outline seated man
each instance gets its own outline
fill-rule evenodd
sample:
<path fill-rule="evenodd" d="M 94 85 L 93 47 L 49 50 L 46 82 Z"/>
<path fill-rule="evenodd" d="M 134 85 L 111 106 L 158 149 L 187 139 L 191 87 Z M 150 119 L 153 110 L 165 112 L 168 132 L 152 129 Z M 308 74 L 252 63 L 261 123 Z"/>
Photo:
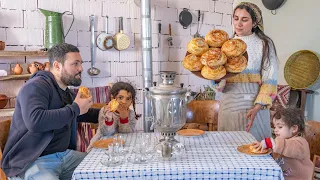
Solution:
<path fill-rule="evenodd" d="M 18 95 L 7 142 L 4 149 L 2 163 L 2 168 L 6 174 L 10 179 L 37 179 L 41 180 L 66 179 L 70 180 L 74 170 L 87 154 L 81 152 L 73 151 L 76 147 L 76 123 L 79 122 L 98 122 L 99 109 L 90 109 L 92 102 L 92 97 L 86 98 L 81 98 L 79 93 L 75 96 L 67 86 L 77 86 L 81 85 L 82 61 L 78 48 L 69 44 L 64 43 L 53 46 L 48 52 L 49 59 L 51 67 L 49 71 L 39 71 L 32 76 L 21 89 Z"/>

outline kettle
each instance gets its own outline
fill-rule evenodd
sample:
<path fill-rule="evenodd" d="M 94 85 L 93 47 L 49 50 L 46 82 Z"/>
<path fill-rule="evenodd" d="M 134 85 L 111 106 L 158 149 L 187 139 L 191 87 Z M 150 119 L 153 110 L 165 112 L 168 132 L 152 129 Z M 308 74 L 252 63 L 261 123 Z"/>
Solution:
<path fill-rule="evenodd" d="M 69 32 L 71 28 L 74 21 L 74 16 L 72 12 L 66 11 L 62 13 L 56 12 L 51 11 L 38 8 L 44 14 L 46 18 L 45 33 L 45 47 L 48 49 L 57 44 L 63 43 L 65 42 L 65 38 Z M 73 18 L 70 26 L 65 36 L 64 34 L 63 25 L 62 16 L 67 13 L 73 16 Z"/>

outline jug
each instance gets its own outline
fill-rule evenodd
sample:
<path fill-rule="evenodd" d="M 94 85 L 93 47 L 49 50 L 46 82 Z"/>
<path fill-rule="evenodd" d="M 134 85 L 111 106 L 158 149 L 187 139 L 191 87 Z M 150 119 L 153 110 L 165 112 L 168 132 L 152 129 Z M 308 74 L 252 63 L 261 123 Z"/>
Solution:
<path fill-rule="evenodd" d="M 72 12 L 66 11 L 62 13 L 50 11 L 38 8 L 44 14 L 46 18 L 45 33 L 45 47 L 48 49 L 57 44 L 63 43 L 65 42 L 65 38 L 69 32 L 71 28 L 74 21 L 74 16 Z M 71 24 L 65 36 L 64 34 L 62 18 L 62 16 L 66 13 L 70 13 L 68 14 L 73 16 L 73 18 Z"/>

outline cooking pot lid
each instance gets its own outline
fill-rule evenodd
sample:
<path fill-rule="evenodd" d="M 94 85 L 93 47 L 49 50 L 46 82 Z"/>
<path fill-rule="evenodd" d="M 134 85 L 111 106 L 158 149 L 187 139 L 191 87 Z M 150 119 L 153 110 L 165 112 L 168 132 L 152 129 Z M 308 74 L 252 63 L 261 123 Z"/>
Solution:
<path fill-rule="evenodd" d="M 283 4 L 284 0 L 262 0 L 263 5 L 268 9 L 271 10 L 275 10 L 277 9 Z"/>
<path fill-rule="evenodd" d="M 180 12 L 179 16 L 179 20 L 180 24 L 184 27 L 183 28 L 187 29 L 186 28 L 191 24 L 192 20 L 192 14 L 187 10 L 189 9 L 184 8 L 183 11 Z"/>

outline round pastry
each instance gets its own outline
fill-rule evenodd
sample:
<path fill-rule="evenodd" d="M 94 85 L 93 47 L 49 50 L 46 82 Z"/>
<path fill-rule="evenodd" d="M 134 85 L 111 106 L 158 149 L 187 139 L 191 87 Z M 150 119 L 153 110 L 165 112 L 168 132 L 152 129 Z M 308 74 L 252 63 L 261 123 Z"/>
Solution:
<path fill-rule="evenodd" d="M 79 89 L 80 94 L 80 98 L 86 99 L 87 98 L 91 97 L 91 93 L 89 89 L 87 87 L 81 86 Z"/>
<path fill-rule="evenodd" d="M 233 39 L 225 42 L 222 46 L 221 50 L 229 57 L 234 57 L 242 55 L 246 50 L 247 46 L 245 42 L 243 40 L 239 39 Z"/>
<path fill-rule="evenodd" d="M 268 152 L 268 150 L 266 149 L 262 149 L 262 151 L 256 148 L 252 145 L 249 147 L 249 149 L 251 153 L 260 154 L 264 154 Z"/>
<path fill-rule="evenodd" d="M 211 68 L 207 66 L 204 66 L 201 71 L 201 75 L 205 78 L 207 79 L 214 80 L 220 79 L 226 75 L 226 70 L 224 66 L 218 66 L 214 68 Z"/>
<path fill-rule="evenodd" d="M 116 101 L 116 99 L 114 99 L 109 102 L 110 110 L 111 112 L 115 112 L 117 109 L 119 105 L 119 102 Z"/>
<path fill-rule="evenodd" d="M 201 58 L 193 54 L 190 54 L 186 56 L 182 62 L 183 66 L 190 71 L 200 71 L 204 65 L 201 63 L 200 59 Z"/>
<path fill-rule="evenodd" d="M 199 56 L 206 52 L 209 48 L 208 44 L 207 44 L 203 38 L 193 38 L 187 45 L 187 51 L 192 54 Z"/>
<path fill-rule="evenodd" d="M 214 47 L 222 47 L 222 46 L 229 38 L 228 34 L 225 31 L 216 29 L 214 30 L 212 30 L 207 33 L 205 37 L 205 40 L 209 46 Z"/>
<path fill-rule="evenodd" d="M 201 56 L 201 60 L 200 58 L 202 64 L 210 67 L 213 68 L 216 66 L 224 65 L 227 61 L 227 56 L 222 52 L 220 48 L 211 48 Z"/>
<path fill-rule="evenodd" d="M 247 60 L 244 56 L 240 55 L 242 56 L 228 58 L 226 65 L 225 63 L 225 67 L 227 71 L 228 72 L 235 73 L 239 73 L 243 71 L 247 66 Z"/>

